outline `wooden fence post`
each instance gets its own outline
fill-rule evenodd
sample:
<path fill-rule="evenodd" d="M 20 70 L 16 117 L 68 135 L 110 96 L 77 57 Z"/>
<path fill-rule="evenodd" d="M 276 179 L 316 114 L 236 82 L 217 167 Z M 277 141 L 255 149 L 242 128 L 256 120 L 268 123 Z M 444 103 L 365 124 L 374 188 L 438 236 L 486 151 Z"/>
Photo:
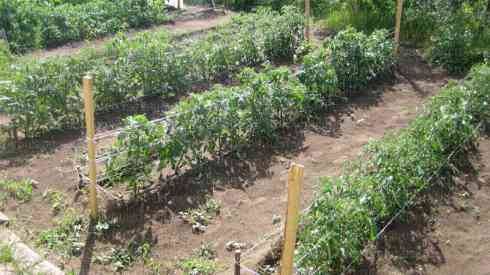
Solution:
<path fill-rule="evenodd" d="M 96 172 L 95 149 L 95 143 L 94 139 L 95 131 L 94 110 L 93 91 L 92 92 L 93 84 L 93 77 L 88 75 L 83 78 L 83 90 L 84 104 L 85 114 L 86 130 L 87 138 L 88 154 L 89 176 L 90 181 L 89 190 L 89 205 L 91 218 L 95 219 L 97 216 L 97 209 L 96 178 Z"/>
<path fill-rule="evenodd" d="M 395 46 L 394 53 L 396 57 L 399 53 L 400 41 L 400 35 L 401 21 L 403 10 L 403 0 L 397 0 L 396 20 L 395 33 Z"/>
<path fill-rule="evenodd" d="M 235 253 L 235 258 L 234 271 L 234 275 L 240 275 L 241 273 L 241 250 L 236 250 Z"/>
<path fill-rule="evenodd" d="M 310 0 L 304 0 L 305 8 L 305 24 L 304 35 L 306 40 L 309 41 L 310 41 L 310 4 Z"/>
<path fill-rule="evenodd" d="M 282 253 L 281 266 L 281 275 L 289 275 L 293 274 L 293 266 L 294 254 L 296 243 L 296 238 L 299 221 L 300 195 L 303 183 L 304 170 L 304 166 L 293 163 L 289 171 L 288 182 L 288 203 L 286 217 L 284 237 L 284 245 Z"/>

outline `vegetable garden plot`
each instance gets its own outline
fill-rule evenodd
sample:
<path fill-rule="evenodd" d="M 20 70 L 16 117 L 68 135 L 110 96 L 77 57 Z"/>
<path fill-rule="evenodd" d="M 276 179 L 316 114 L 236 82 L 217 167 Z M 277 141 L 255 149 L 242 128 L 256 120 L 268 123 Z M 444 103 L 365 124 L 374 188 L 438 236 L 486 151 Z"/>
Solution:
<path fill-rule="evenodd" d="M 127 228 L 128 224 L 123 222 L 114 224 L 111 219 L 96 226 L 101 233 L 109 227 L 109 235 L 101 235 L 118 239 L 110 241 L 103 237 L 97 237 L 90 272 L 97 274 L 112 274 L 116 265 L 128 274 L 142 273 L 151 274 L 151 264 L 160 264 L 161 271 L 178 272 L 181 261 L 191 267 L 193 250 L 199 250 L 202 243 L 206 244 L 211 243 L 211 249 L 217 253 L 216 260 L 206 260 L 215 263 L 218 268 L 231 266 L 233 256 L 228 254 L 225 245 L 232 240 L 247 244 L 247 248 L 272 229 L 273 214 L 282 215 L 284 207 L 281 203 L 284 186 L 280 174 L 287 169 L 282 159 L 296 158 L 296 153 L 278 153 L 279 155 L 272 163 L 250 160 L 257 165 L 257 170 L 253 169 L 246 174 L 241 174 L 247 171 L 237 170 L 240 174 L 227 173 L 226 178 L 217 177 L 218 185 L 212 196 L 221 204 L 221 214 L 212 220 L 206 232 L 202 234 L 193 234 L 189 225 L 183 224 L 179 216 L 172 216 L 171 223 L 163 222 L 170 220 L 164 218 L 167 207 L 174 208 L 178 203 L 186 201 L 187 196 L 183 196 L 186 183 L 194 183 L 192 191 L 206 184 L 205 180 L 197 173 L 181 181 L 176 190 L 180 195 L 166 198 L 174 202 L 170 205 L 165 205 L 166 197 L 160 197 L 158 207 L 150 212 L 142 212 L 140 207 L 131 207 L 126 211 L 135 227 Z M 13 217 L 18 217 L 18 227 L 24 240 L 38 239 L 40 232 L 57 228 L 50 232 L 62 232 L 64 238 L 51 238 L 53 233 L 43 235 L 57 242 L 52 244 L 66 245 L 71 240 L 84 244 L 87 215 L 78 211 L 86 208 L 86 196 L 82 194 L 75 203 L 73 184 L 78 180 L 71 174 L 71 167 L 65 166 L 68 160 L 78 158 L 78 150 L 72 151 L 74 147 L 83 147 L 83 140 L 62 145 L 53 153 L 44 154 L 23 166 L 3 169 L 7 176 L 23 175 L 37 180 L 39 188 L 34 190 L 32 202 L 6 211 Z M 422 100 L 402 79 L 398 80 L 404 83 L 396 85 L 394 92 L 389 84 L 386 88 L 388 92 L 378 99 L 381 104 L 375 104 L 370 100 L 371 96 L 362 97 L 364 103 L 370 102 L 370 108 L 359 102 L 351 107 L 356 110 L 354 122 L 350 123 L 351 118 L 346 115 L 342 127 L 337 133 L 343 137 L 322 136 L 309 132 L 304 133 L 306 140 L 299 145 L 301 152 L 296 161 L 306 164 L 308 181 L 304 195 L 311 195 L 317 174 L 332 173 L 341 166 L 335 160 L 347 156 L 354 157 L 361 143 L 365 142 L 368 137 L 379 137 L 386 129 L 402 127 L 413 115 L 413 110 Z M 135 246 L 129 249 L 126 245 L 134 235 L 141 232 L 143 224 L 146 232 L 151 230 L 154 237 L 158 237 L 158 241 L 151 249 L 150 256 L 154 261 L 147 261 L 137 257 Z M 45 188 L 63 192 L 65 197 L 65 209 L 56 216 L 51 215 L 51 207 L 47 199 L 40 199 Z M 52 261 L 66 268 L 67 273 L 74 268 L 77 274 L 81 256 L 59 256 L 58 249 L 48 250 L 44 244 L 39 247 L 45 249 Z M 426 76 L 415 81 L 432 92 L 436 90 L 431 81 L 441 83 L 440 78 L 432 78 L 428 81 Z M 68 219 L 70 215 L 64 213 L 71 208 L 77 209 L 78 217 L 82 216 L 85 222 L 81 223 Z M 38 210 L 36 215 L 43 218 L 28 220 L 22 219 L 25 213 L 31 213 L 30 208 Z M 262 178 L 262 167 L 267 164 L 268 174 L 273 176 Z M 243 168 L 247 160 L 236 160 L 237 165 Z M 241 183 L 245 189 L 236 189 L 230 186 Z M 362 94 L 375 93 L 379 88 L 370 89 Z M 80 240 L 75 235 L 82 224 Z M 31 228 L 31 235 L 20 228 Z M 239 180 L 238 176 L 246 178 L 248 184 Z M 339 148 L 333 155 L 329 148 Z M 359 120 L 364 120 L 360 125 L 355 124 Z M 77 252 L 79 246 L 75 246 L 73 251 Z M 59 223 L 46 223 L 53 220 Z M 418 69 L 425 64 L 419 63 Z M 174 212 L 183 211 L 177 208 Z M 284 142 L 291 140 L 284 138 Z M 65 223 L 64 216 L 68 216 Z"/>
<path fill-rule="evenodd" d="M 142 96 L 155 95 L 164 99 L 186 94 L 193 85 L 212 82 L 218 79 L 228 77 L 242 66 L 254 66 L 279 60 L 292 60 L 303 39 L 302 34 L 302 17 L 296 9 L 288 7 L 280 13 L 264 9 L 256 14 L 236 16 L 232 23 L 220 28 L 201 39 L 174 44 L 174 39 L 164 33 L 156 34 L 145 34 L 130 40 L 123 37 L 116 38 L 101 54 L 89 51 L 73 57 L 55 58 L 44 61 L 30 61 L 11 67 L 14 71 L 11 85 L 0 85 L 0 106 L 12 119 L 11 127 L 17 129 L 29 139 L 53 130 L 80 127 L 82 119 L 81 109 L 80 86 L 73 83 L 80 83 L 81 76 L 87 72 L 91 72 L 95 79 L 95 96 L 96 110 L 107 109 L 114 105 Z"/>
<path fill-rule="evenodd" d="M 118 137 L 112 148 L 98 159 L 105 165 L 98 180 L 109 186 L 126 184 L 134 195 L 150 183 L 149 178 L 156 178 L 155 172 L 169 169 L 177 175 L 184 169 L 198 169 L 211 159 L 220 159 L 227 155 L 239 155 L 249 149 L 275 143 L 278 139 L 279 135 L 294 124 L 315 120 L 318 115 L 333 110 L 340 97 L 350 97 L 354 90 L 348 83 L 356 83 L 357 90 L 370 82 L 389 73 L 393 64 L 393 44 L 385 32 L 379 31 L 369 37 L 350 28 L 336 36 L 325 48 L 321 48 L 306 56 L 303 70 L 299 72 L 299 78 L 293 76 L 288 68 L 267 69 L 260 74 L 249 68 L 243 70 L 239 76 L 240 82 L 236 87 L 217 87 L 205 93 L 192 95 L 187 99 L 182 100 L 161 119 L 150 121 L 144 116 L 129 117 L 126 121 L 127 126 L 116 133 Z M 342 76 L 351 71 L 369 71 L 369 74 L 356 74 L 357 78 L 350 76 L 349 81 Z M 347 60 L 362 60 L 346 67 L 343 62 L 336 63 L 339 56 Z M 336 48 L 331 54 L 326 54 L 331 48 Z"/>

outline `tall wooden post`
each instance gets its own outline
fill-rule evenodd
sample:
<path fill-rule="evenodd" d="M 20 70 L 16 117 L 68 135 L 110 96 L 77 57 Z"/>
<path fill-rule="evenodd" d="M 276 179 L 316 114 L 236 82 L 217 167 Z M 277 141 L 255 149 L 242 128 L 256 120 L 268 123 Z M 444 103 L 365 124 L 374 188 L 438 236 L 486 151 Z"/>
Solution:
<path fill-rule="evenodd" d="M 394 53 L 396 57 L 399 53 L 400 41 L 400 35 L 401 21 L 403 10 L 403 0 L 397 0 L 396 20 L 395 33 L 395 46 Z"/>
<path fill-rule="evenodd" d="M 89 176 L 90 181 L 89 190 L 89 205 L 91 218 L 95 219 L 97 216 L 97 205 L 96 182 L 96 172 L 95 149 L 95 143 L 94 139 L 95 131 L 94 108 L 93 91 L 93 77 L 88 75 L 83 78 L 83 93 L 85 113 L 86 130 L 87 138 L 88 154 Z"/>
<path fill-rule="evenodd" d="M 299 220 L 300 199 L 300 195 L 303 183 L 304 170 L 304 166 L 296 164 L 292 164 L 289 172 L 288 181 L 288 202 L 284 236 L 284 245 L 282 255 L 280 273 L 282 275 L 293 275 L 293 266 L 294 254 L 296 243 L 296 237 L 298 228 Z"/>
<path fill-rule="evenodd" d="M 310 0 L 305 0 L 305 24 L 304 35 L 306 40 L 309 41 L 310 41 L 310 4 Z"/>
<path fill-rule="evenodd" d="M 234 271 L 234 275 L 240 275 L 241 271 L 241 250 L 236 250 L 235 253 L 235 258 Z"/>

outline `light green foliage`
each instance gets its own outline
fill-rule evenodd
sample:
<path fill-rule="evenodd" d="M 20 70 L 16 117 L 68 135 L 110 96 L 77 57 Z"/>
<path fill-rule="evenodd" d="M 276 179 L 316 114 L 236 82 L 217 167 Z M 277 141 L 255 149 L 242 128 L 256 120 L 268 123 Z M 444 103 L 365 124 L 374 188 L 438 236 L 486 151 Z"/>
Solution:
<path fill-rule="evenodd" d="M 31 200 L 32 196 L 33 188 L 32 183 L 30 179 L 25 179 L 17 181 L 15 180 L 4 179 L 0 179 L 0 190 L 1 190 L 8 193 L 10 197 L 11 197 L 15 199 L 20 202 L 27 202 Z"/>
<path fill-rule="evenodd" d="M 281 13 L 263 9 L 259 13 L 236 16 L 232 22 L 198 39 L 179 41 L 165 33 L 153 34 L 143 34 L 131 39 L 119 35 L 100 54 L 89 51 L 76 56 L 24 61 L 14 67 L 11 79 L 13 84 L 0 86 L 0 108 L 13 118 L 11 125 L 15 127 L 27 137 L 35 137 L 54 130 L 78 128 L 83 124 L 82 101 L 80 94 L 81 77 L 89 71 L 94 75 L 96 111 L 113 110 L 116 106 L 146 95 L 159 96 L 163 99 L 187 94 L 192 86 L 230 77 L 244 66 L 255 66 L 276 61 L 284 61 L 293 60 L 296 50 L 303 42 L 302 17 L 298 10 L 286 6 Z"/>
<path fill-rule="evenodd" d="M 0 263 L 3 264 L 9 264 L 14 262 L 15 260 L 13 256 L 13 254 L 12 247 L 8 245 L 0 245 Z"/>
<path fill-rule="evenodd" d="M 128 180 L 129 186 L 136 194 L 144 181 L 150 174 L 152 169 L 151 162 L 155 157 L 155 155 L 163 145 L 158 143 L 160 137 L 164 136 L 165 132 L 165 127 L 161 124 L 150 123 L 145 116 L 139 115 L 137 116 L 129 117 L 125 120 L 126 126 L 123 132 L 118 138 L 113 148 L 128 148 L 116 158 L 109 159 L 106 167 L 107 172 L 113 175 L 110 179 L 110 184 L 117 182 L 124 178 Z"/>
<path fill-rule="evenodd" d="M 190 275 L 198 274 L 201 275 L 206 275 L 215 274 L 219 270 L 219 266 L 215 260 L 216 256 L 216 251 L 212 247 L 212 245 L 208 243 L 209 244 L 202 244 L 199 248 L 194 251 L 193 256 L 192 256 L 179 262 L 179 267 L 183 270 L 185 274 Z"/>
<path fill-rule="evenodd" d="M 54 213 L 56 214 L 65 209 L 65 199 L 63 193 L 62 193 L 58 191 L 48 190 L 43 194 L 43 198 L 49 201 L 49 203 L 50 203 Z"/>
<path fill-rule="evenodd" d="M 0 81 L 6 80 L 9 75 L 9 69 L 10 65 L 13 60 L 13 58 L 10 52 L 8 45 L 5 41 L 0 38 Z M 0 85 L 4 85 L 2 84 L 0 84 Z"/>
<path fill-rule="evenodd" d="M 37 240 L 37 244 L 50 250 L 54 251 L 60 255 L 68 258 L 72 256 L 80 256 L 84 245 L 82 238 L 82 234 L 87 229 L 88 223 L 79 215 L 73 210 L 67 210 L 62 218 L 56 222 L 56 227 L 44 231 L 40 233 Z"/>
<path fill-rule="evenodd" d="M 369 143 L 359 158 L 348 165 L 341 177 L 323 180 L 323 190 L 303 219 L 303 229 L 299 234 L 298 258 L 303 260 L 298 263 L 302 270 L 312 270 L 328 274 L 342 273 L 349 263 L 359 264 L 362 256 L 360 252 L 366 243 L 374 237 L 388 220 L 416 197 L 420 198 L 428 190 L 438 184 L 445 184 L 444 188 L 450 188 L 452 176 L 457 175 L 468 161 L 469 153 L 475 148 L 481 123 L 488 124 L 490 119 L 488 105 L 490 101 L 490 69 L 488 65 L 482 65 L 474 68 L 463 85 L 451 84 L 429 102 L 424 113 L 418 117 L 405 129 L 396 134 L 390 134 L 381 140 Z"/>

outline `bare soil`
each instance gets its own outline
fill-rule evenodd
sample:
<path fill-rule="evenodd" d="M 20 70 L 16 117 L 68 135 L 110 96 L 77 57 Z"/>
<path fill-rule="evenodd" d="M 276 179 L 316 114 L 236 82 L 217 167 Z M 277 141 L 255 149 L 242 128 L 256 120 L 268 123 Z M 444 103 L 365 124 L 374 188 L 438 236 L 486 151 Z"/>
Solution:
<path fill-rule="evenodd" d="M 171 266 L 180 259 L 186 258 L 203 243 L 211 243 L 216 250 L 220 266 L 225 270 L 231 265 L 234 256 L 224 248 L 228 241 L 246 242 L 248 249 L 261 241 L 264 237 L 280 228 L 280 224 L 273 225 L 273 216 L 279 216 L 283 221 L 286 199 L 286 171 L 292 161 L 305 165 L 305 186 L 302 194 L 304 207 L 313 199 L 319 177 L 338 174 L 345 160 L 353 159 L 370 139 L 379 139 L 387 132 L 405 127 L 416 115 L 427 97 L 435 94 L 449 79 L 445 73 L 431 68 L 416 51 L 406 49 L 392 83 L 381 82 L 364 91 L 348 103 L 340 106 L 335 111 L 325 117 L 325 123 L 306 128 L 300 128 L 283 135 L 281 141 L 269 148 L 262 148 L 248 153 L 246 158 L 238 160 L 230 159 L 225 163 L 211 162 L 201 171 L 192 171 L 182 176 L 169 192 L 144 205 L 133 205 L 118 215 L 122 226 L 105 239 L 86 239 L 86 248 L 82 257 L 62 260 L 52 252 L 47 252 L 48 259 L 61 266 L 78 269 L 82 266 L 83 274 L 110 274 L 113 270 L 108 266 L 91 263 L 94 257 L 107 252 L 110 247 L 123 247 L 136 236 L 149 235 L 155 243 L 152 255 L 155 260 L 169 267 L 168 274 L 180 274 Z M 77 164 L 84 147 L 84 141 L 77 132 L 66 134 L 41 141 L 28 148 L 20 148 L 16 154 L 0 160 L 1 176 L 12 178 L 30 177 L 38 182 L 32 202 L 21 204 L 9 201 L 4 212 L 14 220 L 12 227 L 21 238 L 34 246 L 33 242 L 41 231 L 53 227 L 56 219 L 47 201 L 41 195 L 48 189 L 62 192 L 65 196 L 67 205 L 83 212 L 86 207 L 86 196 L 76 190 L 78 179 L 72 168 Z M 190 225 L 184 223 L 178 215 L 179 211 L 195 207 L 207 196 L 211 196 L 221 203 L 221 212 L 203 234 L 193 234 Z M 142 263 L 137 263 L 125 274 L 138 274 L 146 270 Z M 254 251 L 245 251 L 244 259 L 254 257 Z"/>

